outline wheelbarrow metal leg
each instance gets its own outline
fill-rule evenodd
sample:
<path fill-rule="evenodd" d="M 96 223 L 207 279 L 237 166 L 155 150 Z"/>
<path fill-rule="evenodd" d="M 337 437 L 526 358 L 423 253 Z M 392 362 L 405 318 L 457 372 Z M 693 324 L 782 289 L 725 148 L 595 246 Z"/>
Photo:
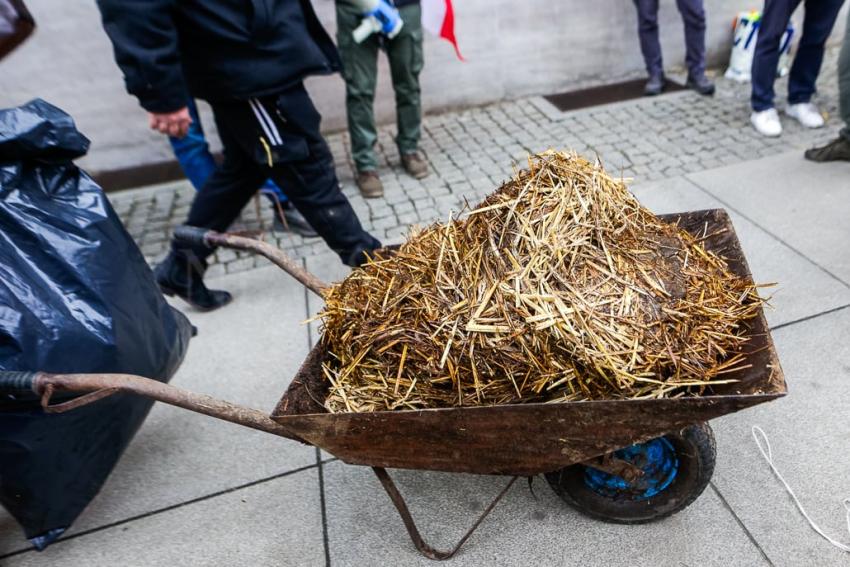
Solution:
<path fill-rule="evenodd" d="M 435 549 L 426 543 L 419 532 L 405 501 L 384 467 L 371 467 L 398 511 L 411 539 L 419 552 L 427 558 L 435 560 L 445 560 L 454 556 L 509 490 L 519 477 L 513 476 L 505 487 L 487 507 L 472 526 L 451 551 L 442 551 Z"/>

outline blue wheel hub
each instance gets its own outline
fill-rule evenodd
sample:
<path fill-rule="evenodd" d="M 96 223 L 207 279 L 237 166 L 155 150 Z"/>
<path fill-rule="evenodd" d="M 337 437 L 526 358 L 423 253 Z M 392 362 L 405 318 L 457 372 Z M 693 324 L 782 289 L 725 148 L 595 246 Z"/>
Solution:
<path fill-rule="evenodd" d="M 679 464 L 674 446 L 663 436 L 642 444 L 638 444 L 616 451 L 614 457 L 638 467 L 643 471 L 643 475 L 631 483 L 622 478 L 591 467 L 585 467 L 584 480 L 588 487 L 601 495 L 616 499 L 645 500 L 653 497 L 669 487 L 678 473 Z"/>

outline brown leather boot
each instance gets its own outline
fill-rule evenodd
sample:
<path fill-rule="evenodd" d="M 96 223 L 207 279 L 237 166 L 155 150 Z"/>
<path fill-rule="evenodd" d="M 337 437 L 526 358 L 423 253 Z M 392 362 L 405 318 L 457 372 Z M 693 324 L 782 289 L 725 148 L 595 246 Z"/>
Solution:
<path fill-rule="evenodd" d="M 806 159 L 816 162 L 843 161 L 850 161 L 850 139 L 841 136 L 830 142 L 824 146 L 807 150 L 804 155 Z"/>
<path fill-rule="evenodd" d="M 416 179 L 421 179 L 425 177 L 429 174 L 427 161 L 417 152 L 412 152 L 414 153 L 403 154 L 401 158 L 403 167 L 407 173 Z"/>
<path fill-rule="evenodd" d="M 356 183 L 360 191 L 364 198 L 377 198 L 383 196 L 383 185 L 377 173 L 371 169 L 366 171 L 359 171 L 357 174 Z"/>

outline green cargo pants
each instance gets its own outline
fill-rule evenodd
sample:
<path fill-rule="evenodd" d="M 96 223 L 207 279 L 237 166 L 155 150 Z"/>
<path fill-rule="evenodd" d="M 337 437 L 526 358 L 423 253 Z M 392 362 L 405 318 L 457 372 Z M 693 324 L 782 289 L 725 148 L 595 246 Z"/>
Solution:
<path fill-rule="evenodd" d="M 850 140 L 850 12 L 848 12 L 848 18 L 839 59 L 838 68 L 839 98 L 840 96 L 840 115 L 844 122 L 844 128 L 841 133 L 846 139 Z"/>
<path fill-rule="evenodd" d="M 423 56 L 421 18 L 421 7 L 417 4 L 398 8 L 404 27 L 392 41 L 375 33 L 360 44 L 356 44 L 352 38 L 352 32 L 359 24 L 362 18 L 355 8 L 346 2 L 338 0 L 336 4 L 337 20 L 337 42 L 343 66 L 343 76 L 346 83 L 346 107 L 353 158 L 358 171 L 377 170 L 378 163 L 374 148 L 377 138 L 373 107 L 377 77 L 377 57 L 382 44 L 387 53 L 395 96 L 398 134 L 395 140 L 401 154 L 417 152 L 421 127 L 421 111 L 419 75 L 423 67 Z"/>

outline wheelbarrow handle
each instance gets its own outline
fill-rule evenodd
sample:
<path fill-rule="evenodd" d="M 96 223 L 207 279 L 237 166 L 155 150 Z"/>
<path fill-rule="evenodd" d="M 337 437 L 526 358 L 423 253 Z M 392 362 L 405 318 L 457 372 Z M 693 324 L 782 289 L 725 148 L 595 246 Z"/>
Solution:
<path fill-rule="evenodd" d="M 287 254 L 275 246 L 258 239 L 227 233 L 221 233 L 203 228 L 186 225 L 181 225 L 174 230 L 174 239 L 182 243 L 214 247 L 219 246 L 233 249 L 253 252 L 261 255 L 288 273 L 310 290 L 322 298 L 329 285 L 301 266 Z"/>
<path fill-rule="evenodd" d="M 38 373 L 29 371 L 0 371 L 0 393 L 9 394 L 13 394 L 36 393 L 34 389 L 34 384 Z"/>
<path fill-rule="evenodd" d="M 203 394 L 194 393 L 156 380 L 129 374 L 53 374 L 41 372 L 15 371 L 0 371 L 0 394 L 13 394 L 34 393 L 42 398 L 42 406 L 47 413 L 60 413 L 71 410 L 117 392 L 131 393 L 216 418 L 293 439 L 300 440 L 285 428 L 271 419 L 261 411 L 241 406 Z M 73 392 L 87 395 L 56 405 L 50 405 L 50 397 L 57 392 Z"/>
<path fill-rule="evenodd" d="M 208 245 L 206 238 L 207 234 L 214 232 L 208 229 L 187 225 L 180 225 L 174 229 L 173 237 L 178 241 L 185 244 L 191 244 L 204 246 Z"/>

